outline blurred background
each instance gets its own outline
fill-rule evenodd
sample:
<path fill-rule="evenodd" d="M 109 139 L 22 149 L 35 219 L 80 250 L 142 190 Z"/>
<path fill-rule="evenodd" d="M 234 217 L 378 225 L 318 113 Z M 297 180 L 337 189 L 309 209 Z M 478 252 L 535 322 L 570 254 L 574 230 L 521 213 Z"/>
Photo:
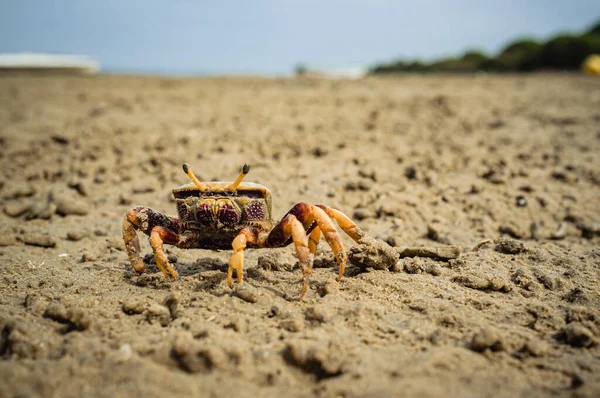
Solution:
<path fill-rule="evenodd" d="M 0 53 L 59 54 L 84 55 L 103 72 L 181 75 L 206 75 L 239 74 L 284 75 L 314 71 L 352 76 L 357 76 L 366 72 L 429 71 L 467 71 L 480 70 L 521 71 L 539 69 L 577 69 L 589 54 L 600 53 L 600 3 L 588 0 L 554 1 L 533 0 L 528 2 L 506 1 L 401 1 L 383 0 L 361 1 L 271 1 L 208 1 L 198 2 L 179 0 L 167 3 L 155 0 L 83 2 L 75 0 L 47 1 L 2 0 L 0 18 Z M 51 62 L 39 57 L 30 62 Z M 28 62 L 21 55 L 20 62 Z"/>

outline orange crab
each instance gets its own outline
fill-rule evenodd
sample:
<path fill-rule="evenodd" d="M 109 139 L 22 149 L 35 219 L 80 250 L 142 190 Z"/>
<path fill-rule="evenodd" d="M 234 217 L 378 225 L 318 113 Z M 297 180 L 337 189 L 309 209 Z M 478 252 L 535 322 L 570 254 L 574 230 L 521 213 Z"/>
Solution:
<path fill-rule="evenodd" d="M 323 235 L 331 248 L 339 265 L 338 282 L 342 278 L 348 258 L 342 242 L 332 220 L 336 221 L 343 231 L 358 243 L 365 233 L 347 216 L 342 212 L 324 205 L 301 202 L 292 207 L 277 225 L 271 215 L 271 192 L 267 187 L 255 183 L 242 181 L 251 168 L 246 163 L 235 182 L 202 182 L 198 180 L 188 165 L 183 163 L 183 170 L 193 182 L 173 190 L 179 218 L 164 215 L 148 207 L 136 207 L 128 211 L 124 217 L 122 229 L 126 250 L 130 261 L 136 271 L 144 272 L 144 264 L 140 255 L 140 245 L 136 230 L 140 230 L 149 236 L 157 265 L 165 276 L 175 279 L 179 276 L 168 260 L 163 249 L 163 243 L 183 248 L 217 249 L 234 249 L 230 258 L 227 279 L 228 287 L 233 287 L 233 269 L 237 274 L 238 283 L 243 283 L 244 248 L 273 248 L 284 247 L 294 242 L 303 278 L 303 283 L 300 298 L 304 296 L 307 290 L 317 245 Z"/>

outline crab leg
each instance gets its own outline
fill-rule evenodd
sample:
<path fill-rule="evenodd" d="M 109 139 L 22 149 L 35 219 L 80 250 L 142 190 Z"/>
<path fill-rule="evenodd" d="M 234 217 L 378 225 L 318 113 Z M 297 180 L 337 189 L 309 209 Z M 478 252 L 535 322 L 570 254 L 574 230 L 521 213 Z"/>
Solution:
<path fill-rule="evenodd" d="M 340 211 L 332 208 L 328 206 L 320 204 L 316 206 L 322 209 L 331 218 L 335 220 L 342 230 L 356 242 L 358 242 L 365 234 L 360 227 L 359 227 L 346 215 Z"/>
<path fill-rule="evenodd" d="M 148 207 L 135 207 L 127 212 L 123 220 L 122 229 L 125 246 L 129 259 L 135 270 L 140 273 L 144 271 L 145 267 L 141 257 L 141 253 L 139 239 L 137 235 L 137 229 L 150 236 L 150 242 L 154 250 L 157 264 L 163 273 L 168 277 L 167 269 L 172 277 L 176 278 L 177 274 L 167 260 L 162 247 L 162 243 L 184 246 L 190 238 L 176 233 L 178 220 L 162 214 Z M 156 228 L 156 234 L 152 235 Z M 164 261 L 158 259 L 164 257 Z"/>
<path fill-rule="evenodd" d="M 314 256 L 316 252 L 317 248 L 318 245 L 322 235 L 320 229 L 316 226 L 311 233 L 309 235 L 309 242 L 308 242 L 310 253 Z"/>
<path fill-rule="evenodd" d="M 150 236 L 150 244 L 153 249 L 157 266 L 165 276 L 177 279 L 178 274 L 169 262 L 163 248 L 163 243 L 172 244 L 176 244 L 179 240 L 177 234 L 164 227 L 156 226 L 152 230 Z"/>
<path fill-rule="evenodd" d="M 347 256 L 342 242 L 331 220 L 324 210 L 311 204 L 313 215 L 318 227 L 324 236 L 332 250 L 340 268 L 338 274 L 337 281 L 340 281 L 344 273 L 347 260 Z"/>
<path fill-rule="evenodd" d="M 125 246 L 130 262 L 136 271 L 140 273 L 143 272 L 145 267 L 141 257 L 140 243 L 136 231 L 137 225 L 131 220 L 135 218 L 130 210 L 124 217 L 122 225 L 122 229 Z"/>
<path fill-rule="evenodd" d="M 273 228 L 265 242 L 260 245 L 263 247 L 280 247 L 285 246 L 292 241 L 296 244 L 304 281 L 303 290 L 303 295 L 308 285 L 308 279 L 312 270 L 312 263 L 321 234 L 325 237 L 335 256 L 340 268 L 337 280 L 341 279 L 344 273 L 347 260 L 347 255 L 340 237 L 336 229 L 332 220 L 325 210 L 309 203 L 302 202 L 295 205 L 286 215 L 282 221 Z M 295 240 L 292 234 L 292 227 L 287 225 L 292 223 L 290 215 L 298 222 L 297 227 L 301 226 L 304 234 L 309 233 L 306 246 L 308 250 L 306 255 L 303 249 L 298 250 L 298 248 L 303 246 L 301 238 Z M 352 227 L 345 223 L 346 229 L 352 233 Z M 358 237 L 363 232 L 358 229 L 354 236 Z M 344 222 L 344 218 L 332 212 Z"/>
<path fill-rule="evenodd" d="M 232 288 L 233 284 L 232 278 L 233 274 L 233 270 L 236 270 L 238 283 L 243 283 L 243 277 L 244 250 L 246 247 L 247 243 L 256 243 L 257 239 L 256 233 L 251 229 L 243 228 L 233 240 L 232 245 L 234 252 L 230 258 L 227 276 L 227 282 L 229 287 Z"/>
<path fill-rule="evenodd" d="M 300 296 L 300 300 L 304 296 L 307 290 L 312 269 L 313 261 L 314 257 L 309 248 L 309 244 L 307 235 L 303 225 L 293 214 L 289 214 L 283 222 L 283 229 L 286 235 L 291 235 L 293 241 L 296 249 L 303 278 L 303 284 Z"/>
<path fill-rule="evenodd" d="M 310 225 L 314 223 L 313 221 L 308 221 L 306 217 L 308 213 L 304 214 L 305 208 L 302 208 L 307 204 L 298 204 L 276 225 L 265 240 L 258 243 L 262 247 L 281 247 L 285 246 L 291 241 L 294 243 L 303 277 L 303 284 L 300 299 L 305 295 L 308 287 L 314 257 L 308 238 L 306 225 Z M 304 224 L 300 221 L 300 217 L 304 220 Z"/>
<path fill-rule="evenodd" d="M 314 205 L 324 210 L 329 217 L 335 220 L 345 233 L 351 237 L 354 241 L 358 242 L 365 234 L 351 219 L 342 212 L 325 205 Z M 309 247 L 313 256 L 316 252 L 317 247 L 321 238 L 321 230 L 317 227 L 309 234 Z"/>

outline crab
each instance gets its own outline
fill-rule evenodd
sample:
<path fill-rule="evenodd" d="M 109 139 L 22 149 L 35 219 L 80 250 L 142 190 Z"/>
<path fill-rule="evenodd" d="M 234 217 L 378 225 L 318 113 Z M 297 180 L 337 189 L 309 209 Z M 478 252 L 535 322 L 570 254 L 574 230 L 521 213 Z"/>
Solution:
<path fill-rule="evenodd" d="M 301 300 L 308 288 L 315 253 L 322 235 L 326 239 L 339 265 L 338 282 L 342 279 L 348 258 L 344 246 L 332 220 L 336 222 L 342 230 L 357 243 L 365 234 L 347 215 L 326 205 L 301 202 L 293 206 L 277 224 L 272 219 L 272 199 L 270 190 L 265 186 L 251 182 L 242 182 L 251 167 L 246 163 L 236 180 L 232 182 L 215 181 L 209 182 L 200 182 L 188 164 L 183 164 L 183 170 L 192 182 L 172 190 L 176 203 L 178 217 L 167 216 L 148 207 L 134 207 L 126 213 L 123 220 L 122 229 L 126 252 L 135 271 L 142 273 L 145 267 L 140 252 L 140 244 L 137 234 L 138 230 L 148 235 L 157 266 L 167 278 L 178 279 L 178 274 L 165 255 L 163 243 L 186 249 L 194 248 L 215 250 L 234 249 L 228 263 L 227 281 L 228 287 L 233 288 L 233 271 L 236 271 L 238 284 L 243 283 L 244 249 L 249 248 L 280 248 L 294 243 L 302 275 Z"/>

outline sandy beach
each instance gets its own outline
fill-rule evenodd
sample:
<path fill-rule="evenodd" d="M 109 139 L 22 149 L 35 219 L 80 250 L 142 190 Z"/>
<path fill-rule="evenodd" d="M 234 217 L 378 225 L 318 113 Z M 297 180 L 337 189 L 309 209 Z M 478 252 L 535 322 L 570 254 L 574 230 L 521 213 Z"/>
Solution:
<path fill-rule="evenodd" d="M 352 80 L 296 78 L 176 78 L 113 76 L 0 76 L 0 278 L 0 397 L 147 397 L 196 396 L 439 397 L 600 396 L 600 78 L 575 74 L 533 74 L 529 75 L 420 75 Z M 180 278 L 169 282 L 156 267 L 147 238 L 140 234 L 147 272 L 137 275 L 125 254 L 121 226 L 124 214 L 135 205 L 148 206 L 165 214 L 177 214 L 171 190 L 190 182 L 180 166 L 187 161 L 201 180 L 234 180 L 245 162 L 253 166 L 246 179 L 271 188 L 274 218 L 278 220 L 297 202 L 322 203 L 346 213 L 370 236 L 390 244 L 399 258 L 391 267 L 348 265 L 344 277 L 336 283 L 338 267 L 325 240 L 319 246 L 309 289 L 303 300 L 297 301 L 302 281 L 294 248 L 247 250 L 244 283 L 230 290 L 225 279 L 230 251 L 188 250 L 165 246 Z M 357 245 L 340 231 L 347 252 Z"/>

